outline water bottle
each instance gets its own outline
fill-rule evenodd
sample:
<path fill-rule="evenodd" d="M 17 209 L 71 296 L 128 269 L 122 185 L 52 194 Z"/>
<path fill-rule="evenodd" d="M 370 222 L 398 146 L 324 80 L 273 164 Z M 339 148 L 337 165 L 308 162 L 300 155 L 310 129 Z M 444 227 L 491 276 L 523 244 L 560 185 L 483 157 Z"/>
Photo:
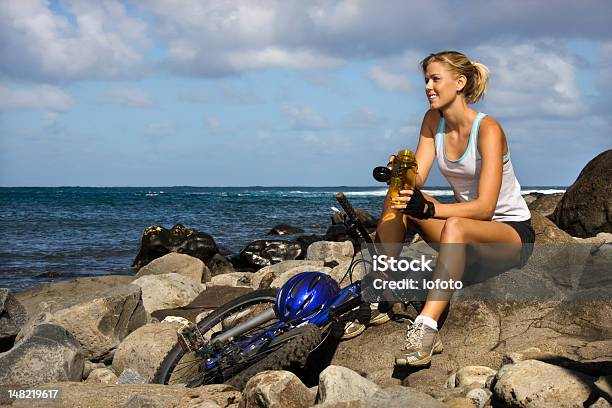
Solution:
<path fill-rule="evenodd" d="M 417 170 L 418 166 L 413 152 L 409 150 L 405 149 L 404 150 L 400 150 L 393 161 L 393 166 L 391 172 L 391 176 L 389 184 L 389 195 L 393 205 L 400 205 L 403 203 L 394 199 L 400 196 L 400 190 L 411 190 L 415 188 Z"/>

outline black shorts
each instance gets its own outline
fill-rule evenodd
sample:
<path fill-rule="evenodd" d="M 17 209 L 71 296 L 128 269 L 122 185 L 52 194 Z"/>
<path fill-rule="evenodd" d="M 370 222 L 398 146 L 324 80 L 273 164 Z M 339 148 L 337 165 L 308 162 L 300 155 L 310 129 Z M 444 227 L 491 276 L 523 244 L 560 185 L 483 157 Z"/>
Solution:
<path fill-rule="evenodd" d="M 518 234 L 521 240 L 522 246 L 520 258 L 520 264 L 519 264 L 521 268 L 526 264 L 533 251 L 533 245 L 535 241 L 535 232 L 531 224 L 531 219 L 523 221 L 500 221 L 512 227 Z"/>

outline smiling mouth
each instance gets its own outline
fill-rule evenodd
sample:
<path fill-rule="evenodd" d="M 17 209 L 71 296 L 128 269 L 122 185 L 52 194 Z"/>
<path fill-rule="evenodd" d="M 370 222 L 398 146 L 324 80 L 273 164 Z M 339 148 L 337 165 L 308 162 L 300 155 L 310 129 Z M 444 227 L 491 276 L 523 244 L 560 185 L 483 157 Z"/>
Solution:
<path fill-rule="evenodd" d="M 432 102 L 438 99 L 438 96 L 436 95 L 429 95 L 427 96 L 429 101 Z"/>

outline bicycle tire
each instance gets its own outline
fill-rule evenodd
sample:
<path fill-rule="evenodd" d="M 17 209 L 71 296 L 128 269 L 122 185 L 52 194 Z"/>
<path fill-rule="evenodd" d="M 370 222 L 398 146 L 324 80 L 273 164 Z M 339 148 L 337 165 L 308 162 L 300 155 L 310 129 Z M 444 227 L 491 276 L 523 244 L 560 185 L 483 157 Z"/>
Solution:
<path fill-rule="evenodd" d="M 321 342 L 321 331 L 316 325 L 308 324 L 292 330 L 279 337 L 278 341 L 287 341 L 272 353 L 245 369 L 233 376 L 225 383 L 231 385 L 237 389 L 242 390 L 250 378 L 263 371 L 288 369 L 295 365 L 304 366 L 311 351 L 315 349 Z M 291 337 L 281 339 L 284 336 Z"/>
<path fill-rule="evenodd" d="M 270 307 L 274 304 L 278 288 L 268 288 L 251 292 L 241 296 L 219 307 L 199 322 L 198 327 L 202 333 L 206 333 L 212 330 L 216 326 L 223 323 L 234 313 L 239 313 L 253 306 L 262 305 L 269 305 Z M 177 342 L 162 361 L 154 374 L 152 382 L 156 383 L 165 384 L 169 383 L 177 366 L 182 359 L 186 357 L 186 353 Z M 200 360 L 194 359 L 190 361 L 183 363 L 192 365 L 181 369 L 197 368 Z M 191 375 L 187 371 L 186 376 Z M 186 383 L 190 382 L 186 378 Z"/>

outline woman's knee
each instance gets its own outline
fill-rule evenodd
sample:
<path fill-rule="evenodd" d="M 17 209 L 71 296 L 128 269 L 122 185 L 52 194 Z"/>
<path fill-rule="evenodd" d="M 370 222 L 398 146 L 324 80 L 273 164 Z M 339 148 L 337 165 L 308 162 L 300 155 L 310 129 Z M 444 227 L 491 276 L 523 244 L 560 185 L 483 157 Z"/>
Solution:
<path fill-rule="evenodd" d="M 442 229 L 441 234 L 441 242 L 448 243 L 461 243 L 465 242 L 465 219 L 461 217 L 449 217 L 446 221 Z"/>

